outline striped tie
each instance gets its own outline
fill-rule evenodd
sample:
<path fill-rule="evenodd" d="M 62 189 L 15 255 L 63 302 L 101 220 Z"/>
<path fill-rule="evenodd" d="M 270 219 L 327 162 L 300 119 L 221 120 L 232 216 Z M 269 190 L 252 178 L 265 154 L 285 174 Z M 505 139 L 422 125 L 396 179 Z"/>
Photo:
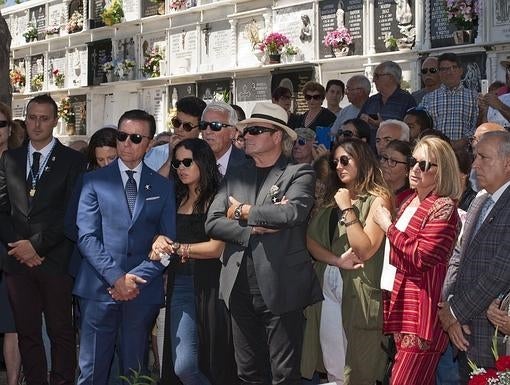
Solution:
<path fill-rule="evenodd" d="M 128 174 L 128 179 L 125 186 L 125 191 L 131 217 L 133 216 L 134 208 L 136 200 L 137 191 L 137 187 L 135 179 L 134 180 L 133 175 L 136 171 L 128 170 L 126 172 L 127 176 Z"/>

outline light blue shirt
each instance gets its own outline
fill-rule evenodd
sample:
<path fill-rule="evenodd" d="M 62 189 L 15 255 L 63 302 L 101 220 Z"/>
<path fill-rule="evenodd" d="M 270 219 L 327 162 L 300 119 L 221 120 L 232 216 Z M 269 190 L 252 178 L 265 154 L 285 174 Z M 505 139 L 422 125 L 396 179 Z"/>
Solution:
<path fill-rule="evenodd" d="M 352 104 L 350 104 L 341 110 L 331 128 L 331 133 L 332 135 L 336 135 L 339 130 L 344 123 L 345 121 L 359 117 L 358 116 L 360 111 L 361 110 Z"/>
<path fill-rule="evenodd" d="M 165 163 L 168 159 L 169 155 L 169 145 L 161 145 L 151 149 L 149 152 L 147 152 L 144 159 L 144 163 L 153 170 L 158 171 Z"/>

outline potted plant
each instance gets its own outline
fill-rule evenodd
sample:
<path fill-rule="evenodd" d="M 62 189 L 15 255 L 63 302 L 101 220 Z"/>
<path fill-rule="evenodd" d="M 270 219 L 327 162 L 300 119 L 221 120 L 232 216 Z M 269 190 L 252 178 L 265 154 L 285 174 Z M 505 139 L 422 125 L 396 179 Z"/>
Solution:
<path fill-rule="evenodd" d="M 122 0 L 112 0 L 109 6 L 104 8 L 101 14 L 101 19 L 105 25 L 110 26 L 121 22 L 124 15 L 122 7 Z"/>
<path fill-rule="evenodd" d="M 289 44 L 285 46 L 283 51 L 284 57 L 286 61 L 287 62 L 291 63 L 296 61 L 296 58 L 299 52 L 299 48 L 290 44 Z"/>
<path fill-rule="evenodd" d="M 171 9 L 175 11 L 179 10 L 183 10 L 186 9 L 187 1 L 185 0 L 171 0 L 169 5 Z"/>
<path fill-rule="evenodd" d="M 62 119 L 66 124 L 66 134 L 71 135 L 75 135 L 75 114 L 69 97 L 64 97 L 61 101 L 58 107 L 58 117 Z"/>
<path fill-rule="evenodd" d="M 54 36 L 54 35 L 58 35 L 60 31 L 60 26 L 55 25 L 51 25 L 46 28 L 45 31 L 46 38 L 50 38 Z"/>
<path fill-rule="evenodd" d="M 31 90 L 35 92 L 36 91 L 41 91 L 43 87 L 44 81 L 44 77 L 42 73 L 40 74 L 38 74 L 32 77 L 31 82 Z"/>
<path fill-rule="evenodd" d="M 398 47 L 398 40 L 390 33 L 392 32 L 386 32 L 384 35 L 384 41 L 385 47 L 391 51 L 393 51 L 397 49 Z"/>
<path fill-rule="evenodd" d="M 163 59 L 164 51 L 161 50 L 156 46 L 148 52 L 144 52 L 144 64 L 141 70 L 144 75 L 149 78 L 159 77 L 161 72 L 160 63 Z"/>
<path fill-rule="evenodd" d="M 281 54 L 285 46 L 289 43 L 289 39 L 283 34 L 276 32 L 272 32 L 264 38 L 261 45 L 261 49 L 263 47 L 264 51 L 269 55 L 269 64 L 281 63 Z"/>
<path fill-rule="evenodd" d="M 458 30 L 453 33 L 455 44 L 461 44 L 472 43 L 474 40 L 474 31 L 473 31 L 478 24 L 478 19 L 480 12 L 480 0 L 445 0 L 445 5 L 450 23 L 455 24 Z"/>
<path fill-rule="evenodd" d="M 336 29 L 328 32 L 327 33 L 323 41 L 324 45 L 332 50 L 335 57 L 347 56 L 349 52 L 349 47 L 352 43 L 352 36 L 349 31 L 346 27 L 340 27 Z"/>
<path fill-rule="evenodd" d="M 107 82 L 111 82 L 113 79 L 113 73 L 114 69 L 116 66 L 114 62 L 112 61 L 108 61 L 102 64 L 102 68 L 106 75 Z"/>
<path fill-rule="evenodd" d="M 32 41 L 36 41 L 38 37 L 38 31 L 36 27 L 33 23 L 29 23 L 26 28 L 22 35 L 25 37 L 26 44 Z"/>
<path fill-rule="evenodd" d="M 124 59 L 124 60 L 116 65 L 115 70 L 116 74 L 120 80 L 133 80 L 134 78 L 134 70 L 136 63 L 136 62 L 130 59 Z"/>
<path fill-rule="evenodd" d="M 53 82 L 56 87 L 60 88 L 64 87 L 65 81 L 65 75 L 58 69 L 53 69 L 52 72 Z"/>
<path fill-rule="evenodd" d="M 82 13 L 77 10 L 73 12 L 66 25 L 66 29 L 68 33 L 73 33 L 81 31 L 83 29 L 83 25 L 84 21 Z"/>
<path fill-rule="evenodd" d="M 13 88 L 14 92 L 23 92 L 24 90 L 26 79 L 24 72 L 20 67 L 16 66 L 9 72 L 11 84 Z"/>

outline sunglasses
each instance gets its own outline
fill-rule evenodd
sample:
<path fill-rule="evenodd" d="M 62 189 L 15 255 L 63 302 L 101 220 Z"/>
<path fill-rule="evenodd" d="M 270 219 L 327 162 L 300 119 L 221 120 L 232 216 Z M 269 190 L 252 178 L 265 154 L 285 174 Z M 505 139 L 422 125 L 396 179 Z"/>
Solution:
<path fill-rule="evenodd" d="M 433 67 L 429 68 L 423 68 L 421 69 L 421 73 L 422 75 L 426 75 L 428 73 L 434 74 L 438 72 L 438 69 Z"/>
<path fill-rule="evenodd" d="M 347 138 L 354 137 L 355 137 L 354 133 L 352 131 L 348 130 L 339 130 L 336 135 L 338 136 L 342 136 Z"/>
<path fill-rule="evenodd" d="M 193 159 L 189 158 L 184 158 L 186 159 L 179 160 L 175 159 L 171 161 L 171 164 L 174 169 L 179 169 L 180 166 L 182 163 L 185 168 L 189 168 L 193 163 Z"/>
<path fill-rule="evenodd" d="M 6 127 L 8 125 L 8 121 L 4 120 L 0 120 L 0 127 Z"/>
<path fill-rule="evenodd" d="M 213 131 L 219 131 L 223 128 L 225 127 L 229 127 L 232 125 L 215 121 L 211 122 L 205 121 L 199 121 L 198 128 L 202 131 L 206 130 L 208 126 Z"/>
<path fill-rule="evenodd" d="M 189 122 L 184 122 L 178 118 L 177 117 L 173 117 L 171 120 L 172 126 L 175 128 L 180 128 L 182 125 L 182 127 L 186 132 L 190 132 L 191 131 L 198 126 L 194 125 L 196 126 L 193 125 Z"/>
<path fill-rule="evenodd" d="M 307 94 L 304 96 L 305 100 L 309 101 L 313 99 L 316 100 L 321 100 L 323 98 L 322 95 L 318 94 L 310 95 L 311 94 Z"/>
<path fill-rule="evenodd" d="M 343 155 L 336 159 L 332 159 L 331 162 L 331 167 L 335 169 L 338 167 L 338 164 L 343 165 L 341 166 L 345 167 L 349 164 L 351 157 L 350 159 L 347 155 Z"/>
<path fill-rule="evenodd" d="M 243 136 L 246 136 L 244 135 L 249 134 L 255 136 L 262 134 L 267 132 L 272 133 L 276 132 L 276 130 L 271 128 L 264 127 L 258 126 L 253 126 L 249 127 L 246 127 L 243 132 Z"/>
<path fill-rule="evenodd" d="M 302 138 L 298 138 L 296 142 L 295 143 L 301 146 L 307 145 L 305 144 L 307 143 L 306 139 Z"/>
<path fill-rule="evenodd" d="M 143 138 L 145 138 L 152 139 L 148 136 L 146 136 L 139 134 L 128 134 L 125 132 L 121 131 L 117 131 L 117 139 L 121 142 L 125 142 L 129 136 L 131 142 L 134 144 L 138 144 L 142 142 Z"/>
<path fill-rule="evenodd" d="M 380 163 L 387 163 L 390 168 L 394 168 L 397 164 L 403 164 L 407 165 L 408 163 L 409 162 L 400 161 L 390 158 L 384 155 L 381 155 L 379 158 Z"/>
<path fill-rule="evenodd" d="M 421 172 L 425 172 L 429 171 L 432 166 L 438 167 L 436 166 L 438 165 L 425 160 L 419 161 L 413 157 L 410 157 L 408 163 L 411 169 L 417 164 Z"/>

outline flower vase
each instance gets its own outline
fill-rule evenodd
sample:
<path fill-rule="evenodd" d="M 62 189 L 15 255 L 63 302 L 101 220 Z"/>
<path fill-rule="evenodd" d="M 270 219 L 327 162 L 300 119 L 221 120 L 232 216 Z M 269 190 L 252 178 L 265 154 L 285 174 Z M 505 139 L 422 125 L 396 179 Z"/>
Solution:
<path fill-rule="evenodd" d="M 473 30 L 457 30 L 459 31 L 454 31 L 453 34 L 454 43 L 457 45 L 470 44 L 474 42 L 474 37 Z"/>
<path fill-rule="evenodd" d="M 73 122 L 68 122 L 66 123 L 66 127 L 65 129 L 66 135 L 74 135 L 76 134 L 76 130 L 75 123 Z"/>
<path fill-rule="evenodd" d="M 276 64 L 281 63 L 281 54 L 269 54 L 269 64 Z"/>
<path fill-rule="evenodd" d="M 135 78 L 135 74 L 134 69 L 133 71 L 132 69 L 127 72 L 126 80 L 131 81 L 129 80 L 134 80 Z"/>
<path fill-rule="evenodd" d="M 113 78 L 113 71 L 106 71 L 106 78 L 107 82 L 112 82 Z"/>
<path fill-rule="evenodd" d="M 264 59 L 265 53 L 262 51 L 258 49 L 255 49 L 253 52 L 254 56 L 256 57 L 259 62 L 263 63 L 265 61 Z"/>
<path fill-rule="evenodd" d="M 333 48 L 333 52 L 335 57 L 340 57 L 347 56 L 349 53 L 349 47 L 347 46 L 344 46 L 340 47 L 335 47 Z"/>

